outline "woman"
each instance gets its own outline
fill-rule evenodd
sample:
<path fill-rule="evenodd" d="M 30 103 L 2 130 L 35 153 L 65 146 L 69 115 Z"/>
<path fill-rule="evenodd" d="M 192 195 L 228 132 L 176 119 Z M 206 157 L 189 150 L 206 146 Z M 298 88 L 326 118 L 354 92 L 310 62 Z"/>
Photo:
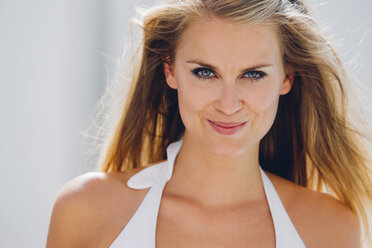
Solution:
<path fill-rule="evenodd" d="M 48 247 L 308 247 L 361 247 L 361 238 L 366 236 L 361 227 L 368 227 L 367 208 L 372 201 L 370 165 L 367 151 L 362 151 L 363 134 L 356 130 L 347 111 L 348 78 L 336 53 L 320 33 L 318 25 L 308 13 L 308 9 L 303 1 L 271 0 L 229 0 L 221 1 L 199 0 L 170 0 L 145 12 L 143 24 L 144 37 L 140 63 L 133 79 L 132 90 L 121 118 L 103 153 L 102 172 L 83 175 L 71 181 L 61 190 L 54 206 L 47 243 Z"/>

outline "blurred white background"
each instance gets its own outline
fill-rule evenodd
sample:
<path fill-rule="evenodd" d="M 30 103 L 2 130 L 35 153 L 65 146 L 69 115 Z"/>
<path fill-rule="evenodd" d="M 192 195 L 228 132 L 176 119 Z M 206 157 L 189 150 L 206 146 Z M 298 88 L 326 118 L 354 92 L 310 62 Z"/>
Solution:
<path fill-rule="evenodd" d="M 107 54 L 114 59 L 120 57 L 124 40 L 129 40 L 129 18 L 135 15 L 135 6 L 151 6 L 156 1 L 112 0 L 81 0 L 77 1 L 69 0 L 0 0 L 0 80 L 1 84 L 0 99 L 0 164 L 1 168 L 0 181 L 0 247 L 44 247 L 52 205 L 58 190 L 69 180 L 85 172 L 96 169 L 94 163 L 89 163 L 89 157 L 85 152 L 81 133 L 86 129 L 95 104 L 102 94 L 108 78 L 113 75 L 114 64 L 107 59 Z M 312 0 L 314 12 L 330 29 L 334 34 L 333 40 L 337 41 L 337 47 L 346 61 L 352 65 L 352 72 L 357 75 L 365 87 L 372 88 L 372 18 L 370 12 L 372 8 L 372 0 Z M 371 96 L 368 101 L 372 103 Z"/>

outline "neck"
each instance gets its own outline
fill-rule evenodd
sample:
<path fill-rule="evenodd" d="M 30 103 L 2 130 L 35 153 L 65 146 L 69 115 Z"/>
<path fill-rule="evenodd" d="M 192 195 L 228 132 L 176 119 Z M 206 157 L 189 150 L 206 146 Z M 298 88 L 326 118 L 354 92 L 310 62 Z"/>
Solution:
<path fill-rule="evenodd" d="M 258 151 L 259 143 L 246 150 L 243 154 L 236 156 L 219 156 L 211 152 L 208 148 L 193 141 L 192 138 L 185 136 L 181 149 L 176 159 L 172 179 L 167 183 L 169 193 L 209 206 L 231 206 L 261 199 L 264 194 L 262 184 L 258 159 Z"/>

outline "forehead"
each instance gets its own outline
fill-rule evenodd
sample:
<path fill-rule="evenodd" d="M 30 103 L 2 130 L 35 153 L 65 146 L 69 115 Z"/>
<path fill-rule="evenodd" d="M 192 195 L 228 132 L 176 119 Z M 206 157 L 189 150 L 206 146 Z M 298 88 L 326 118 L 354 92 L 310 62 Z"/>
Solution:
<path fill-rule="evenodd" d="M 217 63 L 219 61 L 212 61 L 223 59 L 225 62 L 232 63 L 243 61 L 246 63 L 273 62 L 281 58 L 280 46 L 276 27 L 265 23 L 253 24 L 246 23 L 242 24 L 227 20 L 211 17 L 207 17 L 193 19 L 187 28 L 184 32 L 181 38 L 176 52 L 179 57 L 196 57 Z"/>

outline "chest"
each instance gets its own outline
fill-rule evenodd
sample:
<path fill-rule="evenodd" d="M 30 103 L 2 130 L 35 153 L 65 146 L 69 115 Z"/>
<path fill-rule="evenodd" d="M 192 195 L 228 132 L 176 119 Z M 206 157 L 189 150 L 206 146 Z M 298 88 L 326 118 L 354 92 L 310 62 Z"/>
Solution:
<path fill-rule="evenodd" d="M 258 202 L 232 208 L 217 207 L 215 208 L 207 208 L 184 202 L 168 198 L 163 198 L 159 211 L 156 230 L 156 248 L 169 248 L 173 247 L 182 248 L 207 247 L 222 248 L 235 247 L 233 248 L 245 247 L 266 248 L 275 247 L 275 232 L 269 208 L 264 202 Z"/>

